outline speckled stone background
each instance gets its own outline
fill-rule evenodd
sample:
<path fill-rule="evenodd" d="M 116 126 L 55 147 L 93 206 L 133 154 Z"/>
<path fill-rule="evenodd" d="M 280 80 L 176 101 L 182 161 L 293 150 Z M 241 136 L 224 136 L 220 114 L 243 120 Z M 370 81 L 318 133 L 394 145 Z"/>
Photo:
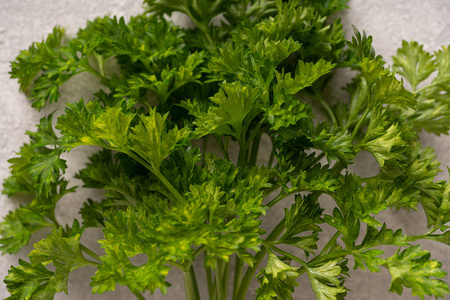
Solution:
<path fill-rule="evenodd" d="M 107 14 L 129 17 L 142 11 L 141 1 L 135 0 L 0 0 L 0 182 L 9 175 L 7 159 L 29 138 L 23 134 L 27 130 L 33 130 L 41 115 L 31 107 L 29 102 L 23 94 L 19 93 L 17 81 L 9 79 L 9 63 L 21 50 L 26 48 L 34 41 L 39 41 L 57 24 L 67 28 L 68 35 L 72 35 L 90 19 Z M 350 9 L 340 14 L 347 32 L 347 37 L 351 36 L 351 23 L 373 36 L 375 50 L 389 62 L 403 39 L 408 41 L 413 39 L 424 45 L 425 50 L 436 51 L 443 45 L 450 45 L 450 0 L 380 0 L 376 1 L 350 0 Z M 384 270 L 379 274 L 372 274 L 358 270 L 351 273 L 352 277 L 347 282 L 346 286 L 352 290 L 346 299 L 363 299 L 372 300 L 379 299 L 414 299 L 406 289 L 403 297 L 387 292 L 391 276 Z M 116 292 L 106 293 L 102 295 L 92 295 L 89 285 L 90 277 L 95 272 L 95 268 L 81 268 L 71 274 L 69 285 L 69 295 L 57 294 L 56 299 L 88 300 L 93 299 L 132 299 L 135 297 L 127 290 L 119 286 Z M 61 111 L 65 102 L 72 102 L 84 97 L 88 98 L 98 85 L 98 80 L 87 74 L 83 74 L 67 82 L 62 88 L 62 98 L 60 102 L 45 109 L 43 113 L 48 113 L 56 109 Z M 402 228 L 405 234 L 425 232 L 425 218 L 422 212 L 390 211 L 381 214 L 380 219 L 387 221 L 392 229 Z M 77 194 L 65 196 L 57 206 L 57 218 L 62 223 L 68 223 L 76 217 L 82 202 L 92 192 L 80 188 Z M 450 166 L 450 138 L 446 136 L 438 137 L 423 133 L 421 137 L 423 144 L 435 148 L 437 157 L 442 163 L 442 167 Z M 45 236 L 46 232 L 41 232 L 32 238 L 29 245 L 15 256 L 7 255 L 0 257 L 0 277 L 4 279 L 11 264 L 17 265 L 18 258 L 25 259 L 32 247 L 33 243 Z M 86 161 L 86 156 L 96 150 L 86 147 L 75 148 L 67 157 L 69 167 L 65 177 L 70 178 Z M 445 271 L 450 272 L 450 248 L 436 243 L 424 243 L 424 247 L 432 252 L 432 257 L 443 261 Z M 351 170 L 365 176 L 378 172 L 376 163 L 368 156 L 361 153 Z M 185 299 L 181 274 L 174 271 L 167 278 L 173 285 L 164 299 Z M 0 218 L 19 205 L 20 199 L 10 199 L 1 194 L 0 199 Z M 101 232 L 88 229 L 83 238 L 83 243 L 100 252 L 96 240 L 101 236 Z M 293 299 L 315 299 L 307 281 L 303 279 Z M 264 228 L 269 228 L 278 222 L 283 212 L 283 206 L 271 211 L 264 223 Z M 342 84 L 348 79 L 348 74 L 343 74 L 333 82 L 337 85 Z M 4 298 L 9 295 L 3 282 L 0 282 L 0 297 Z M 330 89 L 331 96 L 337 98 L 342 96 L 338 89 Z M 147 299 L 163 299 L 159 292 L 152 296 L 146 293 Z M 326 209 L 330 208 L 329 199 L 325 198 L 320 200 Z M 174 16 L 175 21 L 179 24 L 186 22 L 185 18 Z M 201 283 L 204 277 L 199 267 L 198 278 Z M 208 299 L 201 284 L 203 299 Z M 72 180 L 72 185 L 80 185 L 80 181 Z M 444 171 L 439 178 L 449 178 Z M 326 240 L 330 233 L 324 232 L 322 236 Z M 248 293 L 248 299 L 254 299 L 254 294 Z M 264 146 L 260 153 L 262 158 L 264 154 Z M 290 204 L 287 200 L 285 206 Z"/>

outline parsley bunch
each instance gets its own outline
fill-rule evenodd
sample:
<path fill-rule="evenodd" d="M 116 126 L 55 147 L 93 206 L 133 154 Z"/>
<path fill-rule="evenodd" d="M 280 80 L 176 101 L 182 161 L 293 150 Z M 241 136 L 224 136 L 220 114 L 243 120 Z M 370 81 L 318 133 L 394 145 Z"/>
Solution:
<path fill-rule="evenodd" d="M 392 69 L 372 49 L 372 38 L 354 28 L 352 41 L 345 41 L 342 24 L 329 16 L 345 7 L 347 0 L 146 0 L 146 12 L 129 20 L 106 17 L 93 20 L 72 39 L 64 40 L 64 29 L 57 27 L 41 43 L 34 43 L 11 63 L 11 77 L 18 79 L 21 89 L 29 91 L 33 107 L 39 110 L 60 99 L 60 86 L 78 73 L 89 72 L 100 78 L 103 87 L 90 98 L 67 104 L 64 113 L 55 120 L 52 113 L 42 118 L 35 132 L 26 132 L 30 139 L 11 160 L 11 176 L 5 180 L 3 192 L 8 195 L 29 194 L 31 201 L 8 214 L 0 225 L 0 251 L 15 254 L 28 243 L 32 233 L 50 227 L 52 232 L 35 244 L 28 261 L 20 260 L 4 279 L 12 299 L 53 299 L 56 292 L 68 292 L 68 277 L 74 269 L 93 265 L 98 268 L 91 281 L 92 291 L 98 293 L 114 290 L 118 284 L 126 286 L 141 300 L 145 291 L 165 293 L 170 285 L 165 278 L 174 267 L 183 272 L 187 300 L 201 299 L 193 263 L 200 260 L 205 268 L 209 300 L 245 299 L 252 279 L 258 279 L 257 299 L 291 299 L 299 276 L 307 276 L 317 299 L 343 299 L 347 292 L 345 281 L 349 276 L 348 260 L 353 258 L 353 266 L 373 272 L 386 268 L 392 276 L 390 291 L 402 294 L 404 287 L 423 299 L 426 294 L 441 298 L 450 293 L 441 264 L 415 241 L 426 239 L 450 245 L 450 183 L 434 180 L 440 170 L 432 149 L 421 147 L 418 134 L 423 130 L 439 135 L 450 131 L 450 53 L 446 45 L 432 55 L 416 42 L 404 42 L 395 56 Z M 85 188 L 104 189 L 103 199 L 87 199 L 81 211 L 82 223 L 75 219 L 72 225 L 59 226 L 54 208 L 63 196 L 77 191 L 63 176 L 67 166 L 62 154 L 82 145 L 98 146 L 98 150 L 75 176 L 83 181 Z M 378 213 L 389 208 L 424 210 L 428 228 L 420 235 L 406 235 L 377 220 Z M 332 104 L 323 90 L 339 69 L 352 69 L 356 75 L 346 87 L 348 98 Z M 377 175 L 365 179 L 348 170 L 361 150 L 370 153 L 381 167 Z M 271 208 L 291 196 L 293 201 L 278 224 L 267 235 L 261 227 L 262 220 L 269 218 Z M 102 228 L 104 238 L 98 241 L 105 252 L 100 256 L 79 242 L 84 230 L 90 227 Z M 162 17 L 174 12 L 186 14 L 196 26 L 181 29 Z M 317 200 L 326 193 L 335 208 L 327 214 Z M 319 234 L 326 226 L 336 232 L 326 243 L 319 243 Z M 270 140 L 270 157 L 263 158 L 258 155 L 263 140 Z M 129 260 L 138 255 L 146 255 L 147 261 L 137 267 Z M 316 116 L 313 107 L 320 106 L 327 115 L 328 122 Z M 115 61 L 121 71 L 108 73 L 105 63 Z M 388 258 L 380 246 L 390 246 L 399 250 Z M 410 90 L 404 89 L 403 80 L 409 82 Z"/>

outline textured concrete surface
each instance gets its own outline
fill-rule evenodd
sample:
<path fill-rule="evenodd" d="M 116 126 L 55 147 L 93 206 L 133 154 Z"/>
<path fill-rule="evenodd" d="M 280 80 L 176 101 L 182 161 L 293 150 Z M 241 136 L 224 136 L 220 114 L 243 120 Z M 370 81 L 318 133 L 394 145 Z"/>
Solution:
<path fill-rule="evenodd" d="M 68 33 L 72 34 L 88 20 L 105 14 L 129 16 L 141 12 L 141 1 L 133 0 L 64 0 L 0 0 L 0 171 L 0 182 L 8 176 L 8 165 L 6 161 L 28 139 L 24 134 L 25 130 L 32 130 L 41 115 L 30 107 L 30 103 L 23 94 L 19 93 L 16 81 L 8 79 L 9 63 L 22 49 L 27 48 L 32 41 L 40 41 L 43 36 L 51 31 L 54 25 L 59 24 L 68 29 Z M 450 1 L 446 0 L 421 1 L 417 0 L 381 0 L 375 1 L 353 0 L 349 3 L 351 8 L 340 14 L 350 37 L 352 23 L 373 36 L 375 50 L 389 61 L 403 39 L 408 41 L 413 39 L 424 45 L 425 50 L 434 51 L 450 43 Z M 346 286 L 352 290 L 346 299 L 414 299 L 408 290 L 404 291 L 404 298 L 388 292 L 390 278 L 388 273 L 372 274 L 360 271 L 354 271 Z M 70 274 L 69 295 L 58 294 L 55 299 L 134 299 L 133 295 L 119 286 L 116 292 L 92 296 L 89 286 L 89 278 L 96 269 L 82 268 Z M 57 108 L 61 110 L 65 102 L 73 102 L 82 97 L 88 97 L 96 88 L 97 80 L 89 75 L 81 75 L 63 86 L 63 97 L 57 105 L 50 106 L 43 113 L 50 112 Z M 407 235 L 425 231 L 425 219 L 422 212 L 390 211 L 382 214 L 381 218 L 387 221 L 391 228 L 402 228 Z M 82 202 L 90 192 L 81 189 L 78 194 L 65 196 L 57 206 L 57 216 L 61 223 L 69 223 L 76 216 Z M 442 163 L 443 168 L 450 165 L 450 138 L 446 136 L 437 137 L 422 133 L 423 145 L 435 147 L 437 157 Z M 0 278 L 4 279 L 11 264 L 17 265 L 18 258 L 25 258 L 34 242 L 45 236 L 45 231 L 32 238 L 30 245 L 14 256 L 7 255 L 0 257 Z M 67 156 L 69 169 L 65 177 L 69 178 L 86 162 L 86 156 L 94 150 L 80 147 L 74 150 Z M 437 243 L 427 243 L 423 246 L 431 252 L 433 257 L 443 262 L 445 271 L 450 272 L 450 248 Z M 184 295 L 181 274 L 174 272 L 169 275 L 168 279 L 173 285 L 164 299 L 184 299 Z M 352 170 L 364 175 L 368 175 L 377 171 L 377 166 L 368 155 L 361 154 Z M 20 199 L 8 199 L 5 195 L 0 195 L 0 218 L 20 204 Z M 293 299 L 315 299 L 308 286 L 308 282 L 303 280 Z M 94 249 L 98 249 L 95 239 L 101 237 L 101 231 L 87 230 L 83 242 Z M 280 207 L 271 213 L 271 219 L 263 225 L 268 228 L 279 220 L 284 209 Z M 4 283 L 0 283 L 0 297 L 4 298 L 8 296 Z M 145 295 L 150 299 L 163 299 L 159 293 L 153 296 Z M 320 200 L 326 207 L 329 199 L 324 198 Z M 347 80 L 345 73 L 337 83 Z M 199 268 L 199 282 L 204 276 Z M 443 172 L 440 177 L 447 178 L 448 174 Z M 329 234 L 325 231 L 322 238 L 326 239 Z M 254 299 L 254 295 L 249 294 L 248 299 Z M 73 180 L 73 186 L 81 183 Z M 177 21 L 183 23 L 182 18 Z M 337 98 L 341 94 L 336 92 Z M 205 293 L 203 299 L 207 298 Z"/>

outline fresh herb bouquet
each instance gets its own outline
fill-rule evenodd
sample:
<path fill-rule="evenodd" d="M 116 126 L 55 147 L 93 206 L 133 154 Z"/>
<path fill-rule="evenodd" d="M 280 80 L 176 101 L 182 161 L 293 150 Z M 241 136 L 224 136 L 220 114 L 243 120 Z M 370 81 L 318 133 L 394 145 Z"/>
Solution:
<path fill-rule="evenodd" d="M 27 244 L 33 233 L 44 228 L 53 228 L 49 235 L 35 244 L 28 261 L 19 260 L 19 265 L 11 268 L 4 281 L 13 299 L 53 299 L 55 292 L 67 292 L 69 272 L 84 266 L 97 266 L 91 284 L 94 294 L 114 290 L 117 284 L 126 286 L 141 300 L 143 291 L 167 290 L 166 276 L 174 267 L 183 271 L 186 299 L 201 299 L 193 263 L 202 260 L 206 274 L 209 299 L 244 299 L 253 278 L 258 279 L 257 299 L 291 299 L 299 276 L 307 276 L 317 299 L 343 299 L 347 292 L 344 282 L 348 275 L 347 259 L 354 259 L 354 267 L 376 272 L 385 267 L 392 276 L 390 291 L 402 294 L 404 286 L 423 299 L 426 294 L 444 298 L 450 292 L 439 263 L 415 241 L 423 239 L 450 244 L 450 186 L 448 182 L 434 180 L 440 170 L 432 149 L 421 147 L 417 133 L 423 130 L 437 134 L 446 134 L 450 129 L 450 55 L 447 46 L 430 55 L 416 42 L 404 42 L 395 56 L 392 70 L 373 50 L 371 38 L 355 29 L 352 41 L 345 41 L 340 19 L 332 21 L 330 15 L 346 7 L 346 0 L 299 1 L 259 0 L 146 0 L 146 13 L 128 20 L 107 17 L 94 19 L 71 40 L 63 40 L 64 30 L 58 26 L 43 42 L 33 44 L 13 61 L 11 75 L 19 80 L 22 91 L 28 90 L 37 110 L 58 100 L 60 86 L 80 72 L 89 72 L 100 78 L 103 86 L 92 98 L 70 103 L 56 121 L 57 136 L 52 125 L 53 113 L 43 117 L 34 132 L 27 132 L 30 139 L 11 162 L 11 175 L 4 183 L 3 193 L 33 195 L 29 203 L 8 214 L 0 225 L 0 248 L 3 253 L 16 253 Z M 105 190 L 104 199 L 87 199 L 81 211 L 82 223 L 75 220 L 71 226 L 59 226 L 54 208 L 63 196 L 76 191 L 62 175 L 67 167 L 62 154 L 82 145 L 96 145 L 100 149 L 76 175 L 86 187 Z M 425 211 L 428 225 L 423 234 L 407 236 L 376 219 L 379 212 L 392 207 Z M 353 69 L 356 75 L 346 87 L 348 98 L 332 105 L 323 91 L 332 76 L 342 68 Z M 370 152 L 381 168 L 376 176 L 364 179 L 347 170 L 360 150 Z M 270 209 L 290 196 L 295 199 L 278 224 L 266 235 L 260 226 L 262 218 L 270 218 Z M 84 228 L 101 227 L 104 237 L 99 242 L 106 253 L 100 256 L 79 242 Z M 161 17 L 174 12 L 185 14 L 196 24 L 193 28 L 180 28 Z M 261 139 L 270 139 L 272 148 L 265 164 L 258 164 Z M 317 199 L 325 193 L 334 204 L 332 212 L 326 214 Z M 319 233 L 323 227 L 333 228 L 335 234 L 327 241 L 319 243 Z M 330 122 L 318 120 L 312 106 L 321 106 Z M 105 72 L 105 61 L 118 63 L 120 73 Z M 399 250 L 387 258 L 379 247 L 388 245 Z M 144 254 L 147 262 L 137 266 L 129 259 Z M 207 150 L 213 143 L 220 151 L 219 155 Z M 403 79 L 409 83 L 410 91 L 404 88 Z"/>

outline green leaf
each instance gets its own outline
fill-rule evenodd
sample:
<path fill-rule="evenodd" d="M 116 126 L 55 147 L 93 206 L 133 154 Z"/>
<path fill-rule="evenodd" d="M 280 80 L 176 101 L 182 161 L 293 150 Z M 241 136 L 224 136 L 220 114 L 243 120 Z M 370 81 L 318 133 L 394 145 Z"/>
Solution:
<path fill-rule="evenodd" d="M 380 268 L 378 267 L 384 263 L 384 259 L 383 259 L 377 256 L 384 254 L 385 252 L 381 250 L 377 249 L 372 249 L 370 250 L 369 250 L 357 253 L 355 252 L 353 253 L 355 258 L 355 263 L 354 270 L 358 267 L 364 270 L 367 268 L 370 272 L 374 273 L 375 272 L 380 273 Z"/>
<path fill-rule="evenodd" d="M 367 37 L 365 31 L 361 34 L 355 26 L 353 26 L 354 37 L 352 37 L 352 41 L 347 41 L 347 45 L 349 48 L 348 60 L 356 62 L 362 62 L 364 58 L 368 58 L 370 60 L 377 58 L 378 60 L 382 58 L 379 56 L 375 57 L 375 52 L 372 46 L 373 39 L 371 35 Z"/>
<path fill-rule="evenodd" d="M 78 221 L 74 221 L 72 228 L 68 227 L 64 233 L 62 228 L 55 229 L 44 239 L 34 245 L 34 249 L 29 255 L 30 259 L 30 263 L 19 259 L 19 267 L 12 267 L 8 274 L 4 280 L 11 295 L 8 299 L 39 300 L 53 299 L 55 293 L 63 291 L 67 293 L 68 277 L 70 272 L 79 267 L 87 265 L 92 263 L 86 260 L 81 253 L 79 241 L 82 230 L 79 226 Z M 50 262 L 56 267 L 56 271 L 49 271 L 46 267 Z"/>
<path fill-rule="evenodd" d="M 423 45 L 419 45 L 416 41 L 412 41 L 409 43 L 405 41 L 402 41 L 402 48 L 398 49 L 396 54 L 393 58 L 394 63 L 393 67 L 395 72 L 403 76 L 411 85 L 413 90 L 415 90 L 419 83 L 420 83 L 429 77 L 436 69 L 436 65 L 431 54 L 423 50 Z"/>
<path fill-rule="evenodd" d="M 48 35 L 46 39 L 39 43 L 33 43 L 28 50 L 22 50 L 19 56 L 15 60 L 11 62 L 11 78 L 18 78 L 21 90 L 25 92 L 34 80 L 35 86 L 32 90 L 30 99 L 34 100 L 33 106 L 39 110 L 43 108 L 47 101 L 55 103 L 60 96 L 58 89 L 59 85 L 65 81 L 63 74 L 54 74 L 53 72 L 61 66 L 62 58 L 60 53 L 60 49 L 65 30 L 58 26 L 53 28 L 53 32 Z M 41 70 L 44 70 L 43 74 L 39 76 L 38 80 L 35 80 Z"/>
<path fill-rule="evenodd" d="M 321 220 L 323 210 L 319 205 L 311 196 L 301 197 L 300 195 L 296 195 L 294 204 L 289 209 L 285 209 L 285 222 L 286 230 L 277 242 L 292 245 L 301 249 L 304 250 L 306 255 L 314 254 L 314 249 L 317 249 L 318 233 L 322 229 L 316 224 L 324 222 Z M 308 231 L 312 231 L 308 236 L 303 233 Z"/>
<path fill-rule="evenodd" d="M 421 245 L 416 245 L 408 248 L 387 259 L 385 265 L 388 269 L 392 277 L 390 291 L 395 292 L 401 296 L 404 287 L 412 288 L 412 296 L 419 296 L 422 300 L 427 295 L 443 298 L 450 292 L 447 283 L 442 280 L 434 278 L 443 278 L 447 273 L 440 268 L 442 264 L 435 260 L 430 260 L 430 252 L 423 250 Z"/>
<path fill-rule="evenodd" d="M 281 74 L 275 71 L 277 82 L 273 89 L 273 104 L 264 109 L 267 119 L 271 125 L 271 130 L 277 130 L 281 127 L 286 127 L 297 124 L 300 119 L 307 117 L 309 113 L 308 108 L 305 103 L 294 97 L 299 91 L 311 85 L 322 76 L 330 72 L 334 65 L 321 59 L 316 63 L 306 63 L 299 61 L 296 69 L 294 78 L 292 78 L 291 73 L 284 73 L 284 69 Z"/>
<path fill-rule="evenodd" d="M 319 11 L 321 15 L 330 15 L 338 11 L 348 8 L 349 7 L 345 4 L 349 1 L 347 0 L 321 0 L 317 1 L 311 0 L 313 1 L 309 0 L 302 4 L 309 7 L 313 7 Z"/>
<path fill-rule="evenodd" d="M 101 145 L 101 142 L 93 136 L 94 127 L 93 122 L 96 116 L 100 114 L 103 110 L 98 101 L 90 101 L 85 104 L 82 98 L 79 102 L 68 104 L 65 110 L 65 114 L 58 117 L 56 128 L 60 130 L 65 137 L 63 146 L 69 150 L 80 145 Z"/>
<path fill-rule="evenodd" d="M 191 136 L 189 129 L 185 127 L 180 130 L 175 126 L 175 128 L 167 130 L 166 127 L 166 121 L 168 114 L 162 116 L 154 109 L 150 109 L 148 116 L 139 115 L 141 122 L 137 125 L 131 128 L 131 132 L 128 137 L 131 142 L 130 150 L 134 151 L 144 158 L 155 170 L 159 171 L 162 161 L 179 147 L 189 141 Z"/>
<path fill-rule="evenodd" d="M 260 96 L 257 89 L 248 86 L 244 86 L 237 82 L 233 83 L 224 83 L 218 93 L 209 99 L 217 105 L 209 109 L 207 113 L 204 113 L 198 116 L 194 124 L 198 126 L 197 130 L 200 135 L 204 135 L 213 133 L 222 134 L 229 134 L 240 140 L 244 139 L 251 122 L 261 110 L 258 107 Z"/>
<path fill-rule="evenodd" d="M 36 132 L 26 131 L 30 138 L 30 143 L 22 146 L 18 156 L 8 160 L 11 165 L 10 167 L 12 176 L 7 180 L 4 193 L 11 195 L 18 193 L 37 194 L 47 197 L 51 195 L 55 185 L 61 180 L 60 177 L 67 167 L 65 160 L 60 158 L 62 152 L 58 147 L 58 141 L 52 127 L 52 123 L 53 113 L 41 119 Z"/>
<path fill-rule="evenodd" d="M 416 104 L 416 101 L 412 93 L 404 89 L 402 82 L 396 79 L 394 75 L 384 74 L 377 78 L 374 86 L 372 90 L 373 95 L 372 98 L 374 102 L 384 104 L 392 104 L 397 105 L 403 107 L 407 107 L 414 108 Z"/>
<path fill-rule="evenodd" d="M 299 275 L 297 271 L 298 268 L 294 268 L 280 260 L 281 259 L 270 251 L 269 250 L 267 266 L 259 272 L 258 277 L 261 286 L 256 291 L 257 295 L 256 299 L 276 299 L 280 298 L 285 299 L 293 299 L 291 294 L 294 292 L 294 287 L 299 286 L 299 285 L 296 279 Z"/>
<path fill-rule="evenodd" d="M 450 51 L 448 50 L 449 46 L 442 46 L 442 49 L 435 53 L 436 61 L 438 72 L 438 74 L 434 80 L 433 78 L 432 84 L 435 84 L 445 86 L 448 88 L 448 84 L 450 80 Z"/>
<path fill-rule="evenodd" d="M 134 114 L 127 114 L 123 113 L 123 109 L 120 107 L 113 107 L 111 108 L 106 108 L 105 112 L 100 115 L 92 124 L 93 128 L 93 135 L 98 138 L 105 140 L 113 147 L 119 149 L 125 146 L 127 139 L 128 129 L 131 122 L 134 117 Z"/>
<path fill-rule="evenodd" d="M 137 210 L 130 207 L 125 211 L 117 211 L 111 214 L 111 217 L 103 230 L 105 239 L 99 241 L 102 246 L 105 250 L 106 254 L 101 257 L 102 262 L 92 279 L 91 285 L 93 288 L 93 293 L 101 293 L 108 291 L 115 290 L 115 286 L 119 284 L 128 286 L 133 291 L 140 291 L 149 290 L 153 293 L 158 287 L 164 295 L 168 286 L 171 286 L 164 280 L 171 267 L 165 266 L 166 261 L 173 258 L 169 256 L 163 251 L 158 251 L 157 245 L 154 244 L 152 239 L 145 238 L 147 230 L 155 229 L 153 220 L 142 210 Z M 130 262 L 130 258 L 143 252 L 147 257 L 148 261 L 142 265 L 136 266 Z M 152 234 L 151 230 L 148 234 Z"/>
<path fill-rule="evenodd" d="M 84 257 L 80 249 L 80 239 L 81 233 L 78 233 L 72 236 L 64 237 L 62 228 L 57 229 L 53 229 L 51 234 L 50 234 L 44 239 L 34 244 L 34 250 L 30 252 L 29 257 L 32 264 L 41 264 L 46 265 L 51 262 L 56 267 L 55 276 L 55 292 L 68 292 L 68 283 L 69 273 L 78 268 L 87 265 L 89 262 Z"/>
<path fill-rule="evenodd" d="M 56 294 L 55 283 L 55 273 L 48 270 L 42 263 L 35 264 L 29 263 L 19 258 L 19 266 L 16 267 L 12 266 L 4 280 L 8 291 L 10 292 L 11 296 L 5 299 L 12 300 L 31 300 L 29 299 L 38 300 L 53 299 L 55 292 Z"/>
<path fill-rule="evenodd" d="M 318 300 L 336 300 L 339 294 L 346 292 L 345 288 L 340 285 L 340 281 L 337 276 L 341 274 L 341 268 L 337 265 L 339 261 L 333 260 L 334 261 L 329 261 L 323 265 L 318 267 L 305 267 L 313 290 Z"/>
<path fill-rule="evenodd" d="M 0 249 L 3 254 L 8 253 L 15 254 L 23 247 L 27 245 L 32 234 L 41 229 L 54 226 L 51 222 L 44 217 L 44 213 L 38 211 L 28 206 L 19 208 L 5 216 L 4 220 L 0 225 L 0 233 L 1 237 L 0 242 Z"/>
<path fill-rule="evenodd" d="M 366 150 L 372 154 L 377 161 L 381 168 L 383 168 L 386 161 L 391 160 L 395 161 L 403 158 L 403 153 L 400 151 L 391 151 L 394 149 L 407 147 L 406 143 L 402 138 L 402 132 L 397 124 L 392 124 L 389 126 L 390 123 L 386 121 L 386 115 L 384 115 L 382 109 L 373 109 L 370 121 L 365 138 L 359 143 L 358 147 Z"/>
<path fill-rule="evenodd" d="M 300 48 L 300 44 L 291 38 L 279 41 L 272 41 L 268 39 L 256 42 L 250 42 L 248 46 L 244 46 L 231 44 L 230 46 L 219 49 L 219 55 L 212 58 L 209 67 L 213 73 L 213 79 L 220 81 L 226 80 L 232 82 L 238 80 L 247 85 L 261 88 L 268 89 L 274 77 L 274 72 L 277 66 L 287 58 L 292 53 L 296 51 Z"/>

